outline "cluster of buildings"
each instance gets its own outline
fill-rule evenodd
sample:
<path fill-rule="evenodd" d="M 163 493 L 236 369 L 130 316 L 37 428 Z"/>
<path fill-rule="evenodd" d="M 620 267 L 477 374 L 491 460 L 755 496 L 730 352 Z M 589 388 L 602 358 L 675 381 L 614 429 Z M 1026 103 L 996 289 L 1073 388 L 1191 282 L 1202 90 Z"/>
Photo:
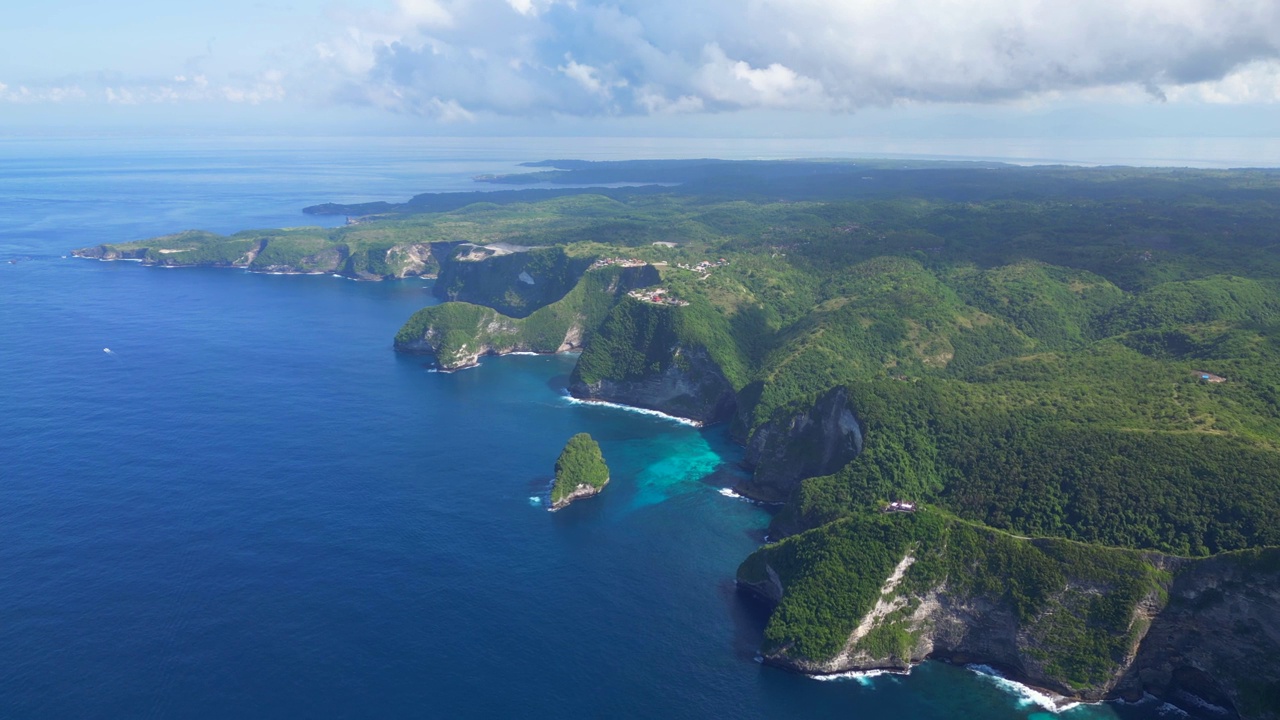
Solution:
<path fill-rule="evenodd" d="M 676 267 L 693 272 L 703 273 L 703 280 L 708 276 L 713 268 L 720 267 L 728 264 L 727 260 L 722 257 L 715 261 L 701 261 L 695 265 L 691 265 L 686 263 L 677 263 Z"/>
<path fill-rule="evenodd" d="M 915 512 L 917 508 L 916 504 L 907 502 L 893 501 L 888 504 L 885 508 L 884 512 Z"/>
<path fill-rule="evenodd" d="M 688 301 L 681 300 L 670 295 L 665 288 L 653 288 L 649 289 L 633 290 L 628 293 L 629 296 L 640 301 L 655 304 L 681 307 L 689 305 Z"/>
<path fill-rule="evenodd" d="M 614 257 L 612 258 L 602 258 L 595 260 L 589 269 L 593 270 L 596 269 L 615 265 L 623 267 L 638 267 L 648 264 L 647 262 L 636 258 L 626 258 Z"/>

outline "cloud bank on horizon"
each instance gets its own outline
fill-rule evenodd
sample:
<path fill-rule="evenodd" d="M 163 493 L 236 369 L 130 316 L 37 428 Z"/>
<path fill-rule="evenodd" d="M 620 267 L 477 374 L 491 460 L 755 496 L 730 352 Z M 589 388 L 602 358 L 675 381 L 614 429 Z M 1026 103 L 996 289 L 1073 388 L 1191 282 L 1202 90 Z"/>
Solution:
<path fill-rule="evenodd" d="M 1272 0 L 738 0 L 398 0 L 383 8 L 334 12 L 325 35 L 307 39 L 303 50 L 264 58 L 260 69 L 217 76 L 184 68 L 150 77 L 97 73 L 44 83 L 0 76 L 0 102 L 41 103 L 98 101 L 125 104 L 193 102 L 334 104 L 372 107 L 449 122 L 479 117 L 664 115 L 762 109 L 838 113 L 899 104 L 1024 102 L 1072 96 L 1113 102 L 1272 103 L 1280 101 L 1280 3 Z"/>

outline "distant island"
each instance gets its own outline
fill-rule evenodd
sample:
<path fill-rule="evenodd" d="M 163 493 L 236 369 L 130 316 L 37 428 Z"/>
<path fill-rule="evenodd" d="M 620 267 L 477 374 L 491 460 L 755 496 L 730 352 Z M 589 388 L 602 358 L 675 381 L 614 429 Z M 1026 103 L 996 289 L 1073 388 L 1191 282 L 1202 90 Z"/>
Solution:
<path fill-rule="evenodd" d="M 559 510 L 577 500 L 599 494 L 609 480 L 609 471 L 597 442 L 588 433 L 579 433 L 569 439 L 557 460 L 555 467 L 555 476 L 550 495 L 551 502 L 550 511 Z"/>
<path fill-rule="evenodd" d="M 1280 719 L 1280 382 L 1280 171 L 1046 167 L 891 161 L 615 162 L 547 161 L 527 176 L 485 178 L 530 189 L 420 195 L 405 202 L 314 206 L 307 211 L 360 217 L 346 228 L 249 231 L 226 237 L 194 233 L 76 251 L 83 256 L 167 265 L 216 265 L 274 272 L 329 272 L 364 280 L 433 274 L 439 304 L 413 313 L 393 339 L 398 352 L 427 354 L 445 371 L 470 367 L 486 354 L 579 352 L 566 389 L 577 398 L 627 404 L 705 423 L 725 423 L 752 473 L 735 491 L 777 507 L 767 543 L 743 562 L 735 578 L 743 592 L 772 606 L 760 655 L 770 664 L 812 674 L 911 666 L 929 658 L 990 664 L 1014 679 L 1083 702 L 1151 693 L 1176 703 L 1191 697 L 1251 720 Z M 591 459 L 552 494 L 553 505 L 608 473 L 590 439 Z M 649 183 L 634 187 L 539 188 L 541 184 Z M 906 500 L 913 512 L 883 512 Z"/>

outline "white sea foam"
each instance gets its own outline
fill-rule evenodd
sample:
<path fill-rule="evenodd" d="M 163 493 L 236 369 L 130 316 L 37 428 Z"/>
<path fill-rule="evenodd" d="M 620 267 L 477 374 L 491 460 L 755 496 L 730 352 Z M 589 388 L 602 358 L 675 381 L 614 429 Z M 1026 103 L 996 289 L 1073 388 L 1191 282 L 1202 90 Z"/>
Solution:
<path fill-rule="evenodd" d="M 811 675 L 810 677 L 816 680 L 823 681 L 830 681 L 853 680 L 864 686 L 871 686 L 874 678 L 885 675 L 892 674 L 888 671 L 882 670 L 871 670 L 867 671 L 853 671 L 823 675 Z"/>
<path fill-rule="evenodd" d="M 1206 711 L 1214 715 L 1225 716 L 1229 715 L 1230 711 L 1226 708 L 1214 704 L 1196 695 L 1183 691 L 1177 693 L 1177 699 L 1182 702 L 1194 706 L 1200 710 Z"/>
<path fill-rule="evenodd" d="M 1003 677 L 1000 673 L 990 666 L 978 664 L 969 664 L 966 668 L 988 679 L 998 687 L 1018 697 L 1018 706 L 1023 707 L 1034 705 L 1054 713 L 1061 713 L 1076 707 L 1081 704 L 1056 695 L 1041 691 Z"/>
<path fill-rule="evenodd" d="M 657 417 L 693 427 L 703 427 L 703 422 L 667 414 L 654 410 L 598 400 L 585 400 L 565 395 L 564 400 L 570 404 L 579 405 L 589 405 L 606 407 Z"/>
<path fill-rule="evenodd" d="M 737 493 L 731 488 L 721 488 L 717 491 L 723 496 L 737 499 L 748 499 L 743 496 Z"/>
<path fill-rule="evenodd" d="M 539 356 L 544 353 L 540 353 L 528 351 L 513 351 L 505 354 L 511 356 Z"/>
<path fill-rule="evenodd" d="M 529 504 L 536 507 L 542 505 L 542 500 L 540 496 L 529 496 Z"/>
<path fill-rule="evenodd" d="M 1164 702 L 1156 710 L 1157 714 L 1162 717 L 1181 718 L 1189 718 L 1190 714 L 1186 711 L 1170 703 Z"/>

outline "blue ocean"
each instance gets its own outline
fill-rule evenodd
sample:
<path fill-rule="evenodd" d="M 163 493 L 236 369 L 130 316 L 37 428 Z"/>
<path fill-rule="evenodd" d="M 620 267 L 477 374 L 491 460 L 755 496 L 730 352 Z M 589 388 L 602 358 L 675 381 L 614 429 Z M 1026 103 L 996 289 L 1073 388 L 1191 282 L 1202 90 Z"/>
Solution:
<path fill-rule="evenodd" d="M 548 717 L 1024 719 L 1050 716 L 1026 692 L 970 669 L 928 663 L 910 674 L 819 681 L 761 665 L 754 659 L 768 612 L 733 589 L 736 565 L 763 541 L 767 510 L 720 492 L 737 480 L 739 452 L 720 428 L 699 429 L 626 409 L 574 404 L 562 394 L 574 357 L 519 356 L 485 359 L 478 368 L 447 375 L 391 350 L 392 335 L 412 312 L 433 302 L 429 280 L 362 283 L 326 276 L 268 276 L 235 270 L 150 268 L 66 257 L 70 249 L 199 228 L 217 231 L 341 222 L 302 215 L 302 206 L 327 201 L 399 200 L 424 191 L 473 190 L 475 174 L 512 171 L 518 162 L 573 153 L 527 141 L 316 139 L 124 140 L 110 139 L 0 139 L 0 718 L 251 718 Z M 584 430 L 600 441 L 614 478 L 606 493 L 553 514 L 545 506 L 552 465 L 566 438 Z M 1148 718 L 1172 711 L 1154 703 L 1074 708 L 1063 718 Z M 622 145 L 595 149 L 597 158 L 636 151 Z"/>

